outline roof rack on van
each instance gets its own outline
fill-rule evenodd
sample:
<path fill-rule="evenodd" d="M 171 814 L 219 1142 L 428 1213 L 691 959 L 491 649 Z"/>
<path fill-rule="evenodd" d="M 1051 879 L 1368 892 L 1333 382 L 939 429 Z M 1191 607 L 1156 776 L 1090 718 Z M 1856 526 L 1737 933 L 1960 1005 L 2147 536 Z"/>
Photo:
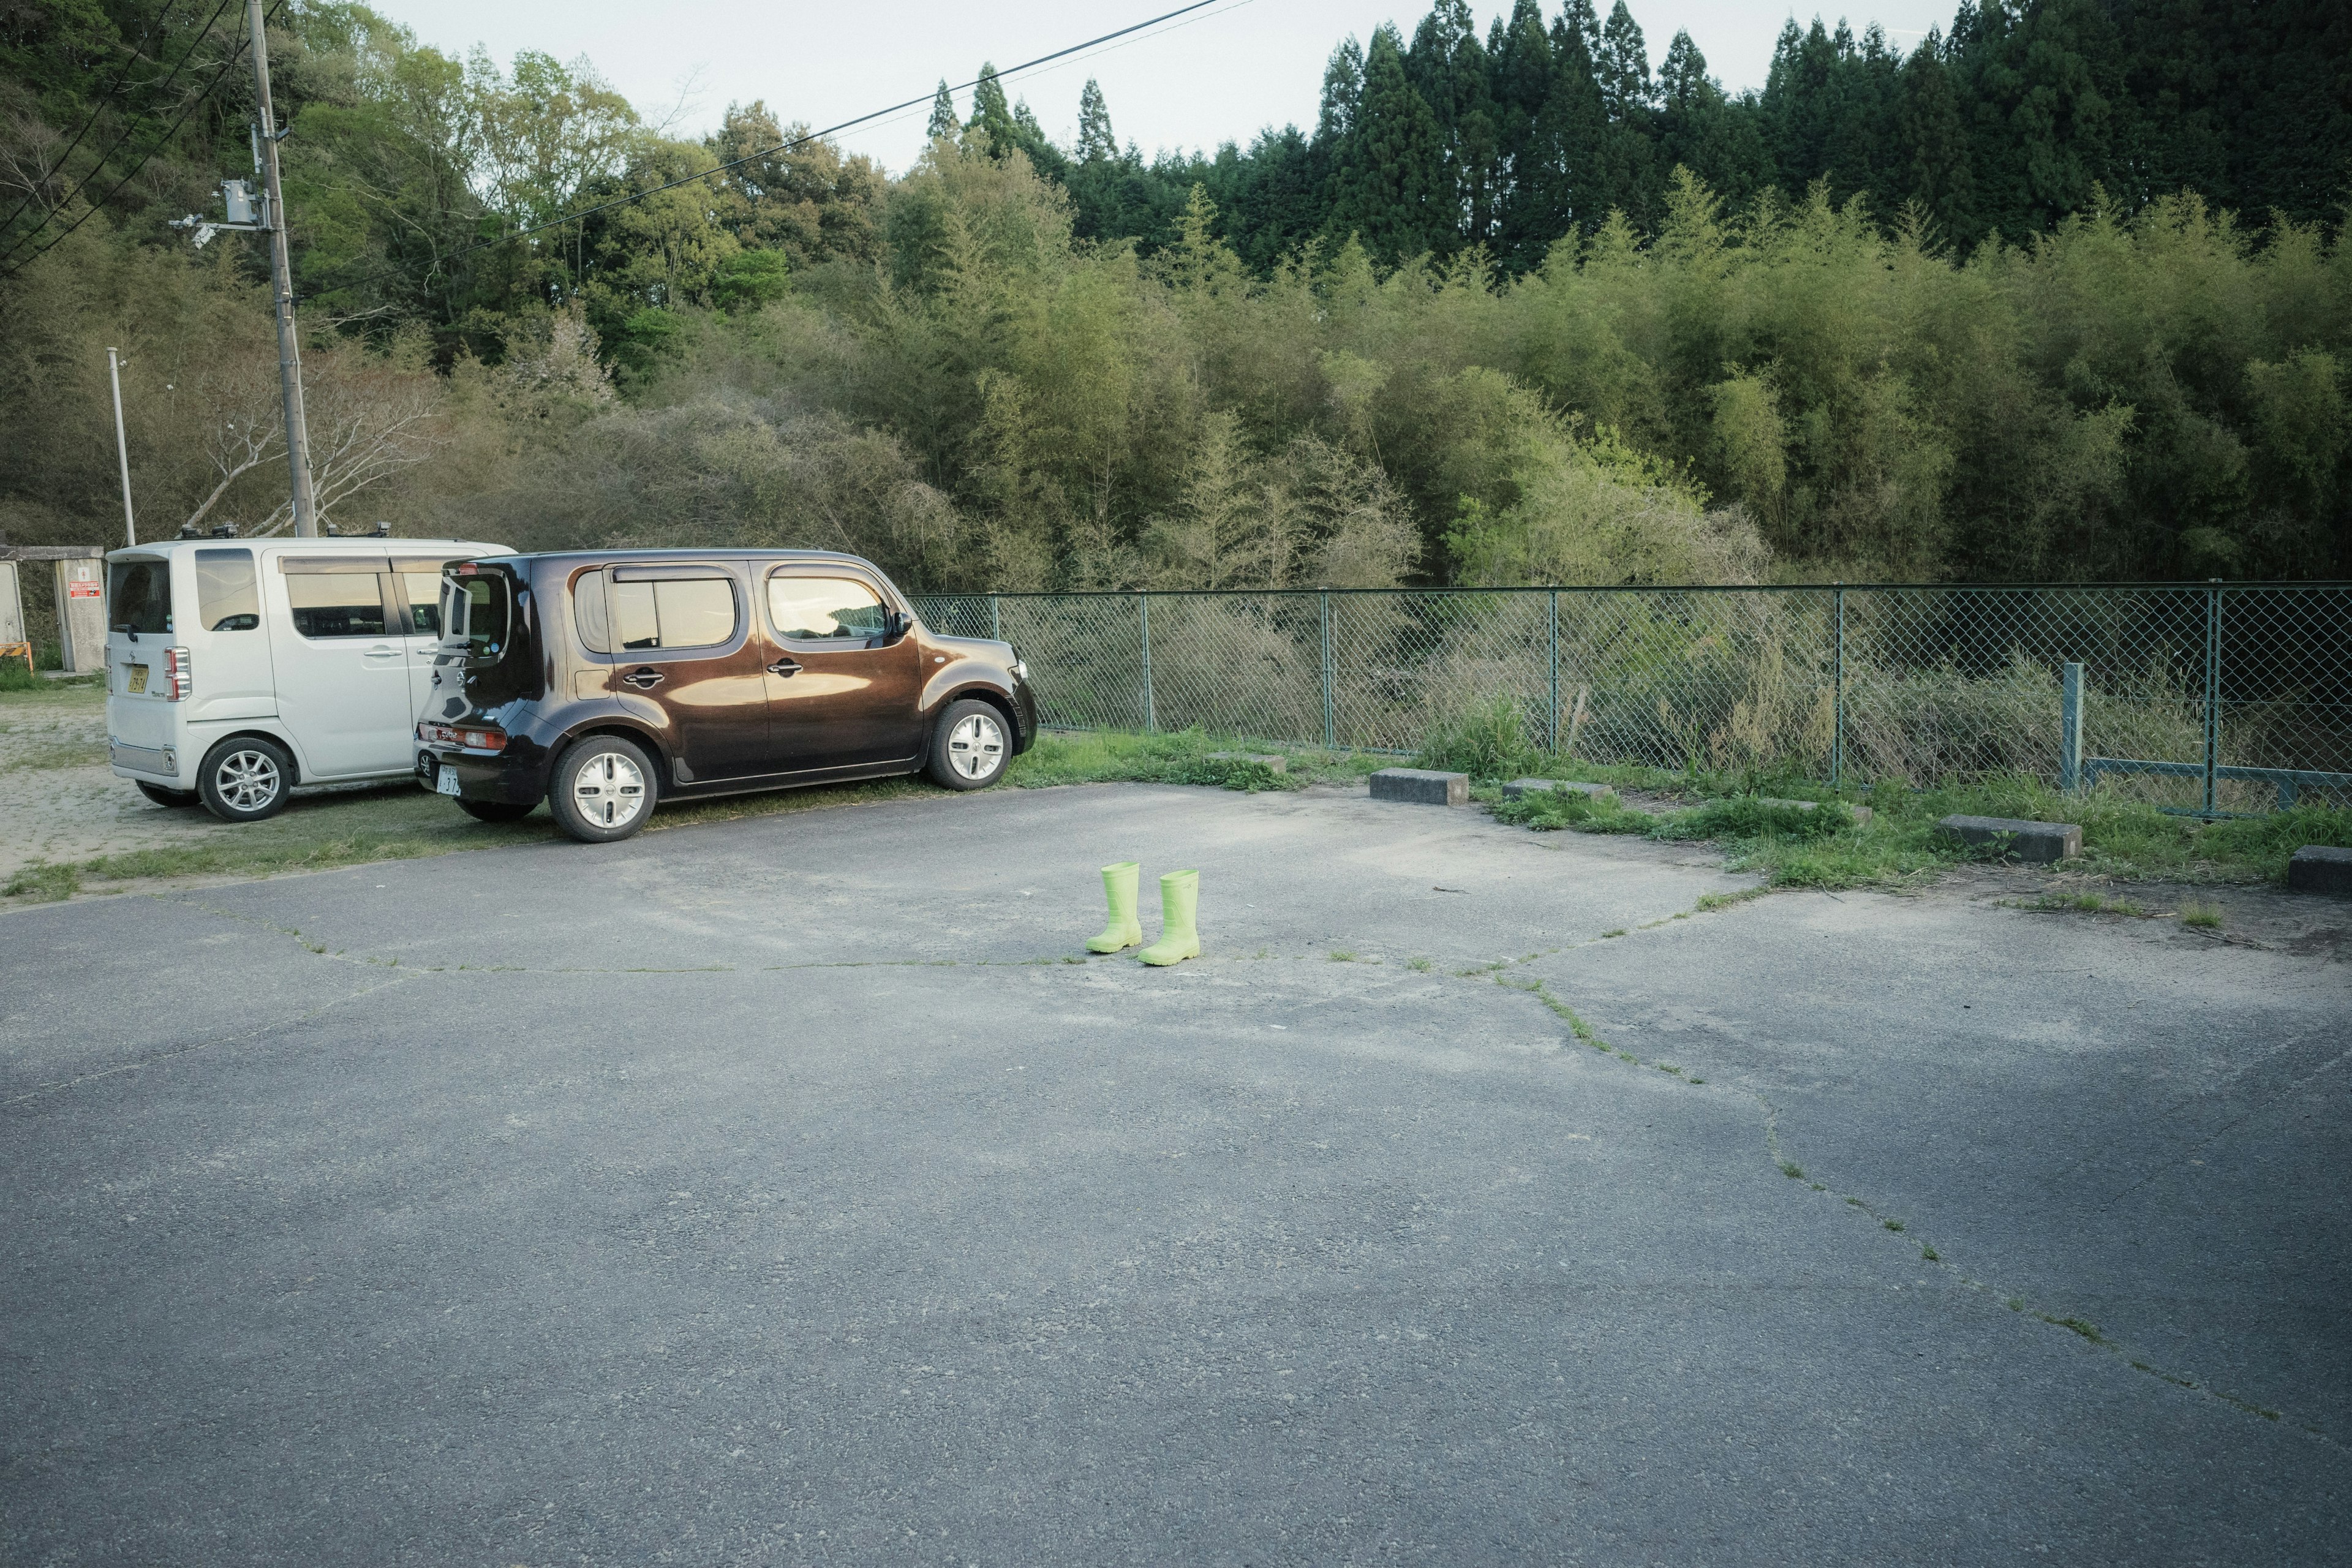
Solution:
<path fill-rule="evenodd" d="M 238 527 L 234 521 L 216 525 L 212 531 L 212 536 L 220 539 L 236 539 L 238 535 Z"/>

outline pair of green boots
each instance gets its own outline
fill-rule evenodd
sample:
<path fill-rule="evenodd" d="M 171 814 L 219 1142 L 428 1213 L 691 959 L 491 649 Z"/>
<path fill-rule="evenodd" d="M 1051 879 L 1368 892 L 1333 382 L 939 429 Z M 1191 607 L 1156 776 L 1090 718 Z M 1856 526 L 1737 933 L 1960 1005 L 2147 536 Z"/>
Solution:
<path fill-rule="evenodd" d="M 1181 870 L 1163 874 L 1160 879 L 1163 908 L 1162 937 L 1138 954 L 1143 963 L 1162 966 L 1200 956 L 1202 950 L 1197 929 L 1198 870 Z M 1087 943 L 1089 952 L 1114 953 L 1141 942 L 1142 934 L 1138 916 L 1139 863 L 1130 862 L 1103 867 L 1102 871 L 1110 917 L 1104 931 Z"/>

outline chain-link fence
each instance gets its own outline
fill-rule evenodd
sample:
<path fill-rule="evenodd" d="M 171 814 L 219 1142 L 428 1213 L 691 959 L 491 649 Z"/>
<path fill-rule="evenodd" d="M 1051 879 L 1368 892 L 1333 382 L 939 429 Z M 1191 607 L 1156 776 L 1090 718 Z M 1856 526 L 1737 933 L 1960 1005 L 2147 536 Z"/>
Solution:
<path fill-rule="evenodd" d="M 1341 748 L 1406 752 L 1476 715 L 1515 722 L 1521 744 L 1598 763 L 1802 773 L 1833 784 L 1897 780 L 1916 784 L 2020 773 L 2206 816 L 2263 811 L 2298 801 L 2352 805 L 2352 584 L 1926 587 L 1922 586 L 1249 592 L 922 596 L 917 608 L 940 632 L 1008 639 L 1028 662 L 1044 723 L 1061 728 L 1181 729 Z"/>

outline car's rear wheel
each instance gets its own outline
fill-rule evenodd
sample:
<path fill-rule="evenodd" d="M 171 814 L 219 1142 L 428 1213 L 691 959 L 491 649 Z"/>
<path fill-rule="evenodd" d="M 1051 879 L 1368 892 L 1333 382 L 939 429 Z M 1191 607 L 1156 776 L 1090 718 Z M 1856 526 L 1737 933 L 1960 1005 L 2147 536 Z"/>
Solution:
<path fill-rule="evenodd" d="M 174 808 L 193 806 L 200 803 L 197 792 L 179 790 L 142 781 L 136 781 L 138 789 L 149 800 L 159 805 Z"/>
<path fill-rule="evenodd" d="M 565 833 L 583 842 L 611 842 L 627 837 L 641 830 L 657 805 L 658 785 L 654 766 L 644 751 L 634 742 L 614 736 L 594 736 L 575 743 L 559 758 L 550 795 L 551 809 Z"/>
<path fill-rule="evenodd" d="M 520 803 L 471 800 L 460 798 L 457 803 L 461 810 L 478 821 L 493 824 L 509 823 L 527 817 L 536 807 L 536 803 Z"/>
<path fill-rule="evenodd" d="M 294 771 L 290 756 L 273 741 L 249 736 L 224 740 L 208 752 L 199 771 L 199 793 L 205 807 L 217 816 L 230 822 L 257 821 L 273 816 L 284 808 L 290 793 Z"/>
<path fill-rule="evenodd" d="M 968 698 L 950 704 L 937 721 L 927 771 L 934 782 L 954 790 L 974 790 L 986 787 L 1001 778 L 1012 754 L 1009 727 L 1001 712 L 987 702 Z"/>

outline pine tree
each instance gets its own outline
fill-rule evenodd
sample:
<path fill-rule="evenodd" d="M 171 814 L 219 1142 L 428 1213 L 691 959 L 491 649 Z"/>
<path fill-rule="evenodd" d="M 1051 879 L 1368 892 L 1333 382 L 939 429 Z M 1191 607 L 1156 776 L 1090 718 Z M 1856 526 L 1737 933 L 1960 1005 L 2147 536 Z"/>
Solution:
<path fill-rule="evenodd" d="M 948 84 L 942 77 L 940 81 L 930 113 L 926 138 L 934 141 L 943 138 L 953 140 L 960 136 L 961 129 Z"/>
<path fill-rule="evenodd" d="M 1336 175 L 1336 196 L 1328 231 L 1336 241 L 1354 233 L 1375 258 L 1389 266 L 1434 248 L 1451 234 L 1450 189 L 1435 115 L 1405 78 L 1402 43 L 1392 26 L 1378 29 L 1364 61 L 1362 92 L 1351 116 L 1350 130 Z"/>
<path fill-rule="evenodd" d="M 1556 232 L 1549 232 L 1539 219 L 1544 159 L 1538 142 L 1538 124 L 1552 89 L 1555 66 L 1538 0 L 1516 0 L 1509 20 L 1489 52 L 1493 84 L 1489 93 L 1497 109 L 1496 250 L 1505 268 L 1520 273 L 1539 264 Z"/>
<path fill-rule="evenodd" d="M 1533 265 L 1552 241 L 1576 229 L 1590 233 L 1605 218 L 1609 205 L 1601 176 L 1603 145 L 1610 127 L 1594 71 L 1593 47 L 1599 42 L 1600 27 L 1590 0 L 1568 0 L 1549 32 L 1548 42 L 1553 68 L 1550 86 L 1536 121 L 1533 178 L 1520 183 L 1525 205 L 1517 228 L 1521 237 L 1516 253 Z"/>
<path fill-rule="evenodd" d="M 1105 98 L 1096 79 L 1088 79 L 1081 96 L 1076 152 L 1076 159 L 1082 163 L 1097 163 L 1117 159 L 1118 149 Z"/>
<path fill-rule="evenodd" d="M 1495 105 L 1491 101 L 1487 54 L 1479 38 L 1467 0 L 1439 0 L 1421 23 L 1404 63 L 1407 79 L 1428 103 L 1436 121 L 1454 211 L 1452 243 L 1440 243 L 1441 252 L 1455 248 L 1460 242 L 1488 243 L 1493 234 L 1496 138 Z"/>
<path fill-rule="evenodd" d="M 1003 159 L 1016 143 L 1014 121 L 1010 103 L 992 63 L 983 63 L 975 86 L 972 118 L 966 129 L 968 134 L 986 138 L 986 150 L 993 156 Z"/>
<path fill-rule="evenodd" d="M 1601 43 L 1594 59 L 1594 69 L 1604 106 L 1612 122 L 1631 123 L 1652 106 L 1653 90 L 1644 37 L 1624 0 L 1617 0 L 1601 32 Z"/>
<path fill-rule="evenodd" d="M 1677 31 L 1661 65 L 1657 84 L 1658 167 L 1670 180 L 1675 167 L 1686 167 L 1720 198 L 1735 207 L 1747 205 L 1770 182 L 1771 174 L 1759 136 L 1753 105 L 1732 101 L 1707 74 L 1706 59 L 1686 31 Z"/>
<path fill-rule="evenodd" d="M 1902 67 L 1897 145 L 1904 169 L 1900 188 L 1886 195 L 1917 202 L 1943 240 L 1951 244 L 1968 244 L 1979 236 L 1966 135 L 1950 75 L 1944 63 L 1942 40 L 1933 27 Z"/>

